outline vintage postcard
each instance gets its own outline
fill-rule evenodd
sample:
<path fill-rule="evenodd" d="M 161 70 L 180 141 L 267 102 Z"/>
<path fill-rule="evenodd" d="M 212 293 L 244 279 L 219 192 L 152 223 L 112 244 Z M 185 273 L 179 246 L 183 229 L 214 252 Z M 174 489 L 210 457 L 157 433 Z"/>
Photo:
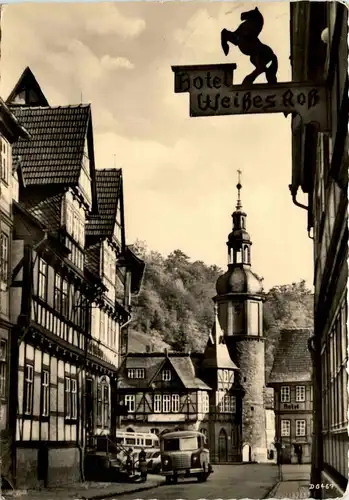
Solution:
<path fill-rule="evenodd" d="M 320 1 L 274 2 L 128 2 L 24 3 L 1 5 L 0 80 L 0 439 L 1 499 L 49 500 L 53 499 L 190 500 L 289 498 L 342 498 L 348 484 L 348 372 L 347 296 L 348 220 L 348 11 L 345 3 Z"/>

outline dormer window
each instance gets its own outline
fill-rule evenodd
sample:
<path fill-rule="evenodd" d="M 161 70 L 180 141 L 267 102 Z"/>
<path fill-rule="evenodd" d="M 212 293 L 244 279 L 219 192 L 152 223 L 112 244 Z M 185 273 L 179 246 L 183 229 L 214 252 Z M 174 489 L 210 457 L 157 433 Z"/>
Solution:
<path fill-rule="evenodd" d="M 138 368 L 134 369 L 128 369 L 128 378 L 131 379 L 144 379 L 145 377 L 145 372 L 144 368 Z"/>
<path fill-rule="evenodd" d="M 167 369 L 164 369 L 162 372 L 162 381 L 171 381 L 171 370 Z"/>

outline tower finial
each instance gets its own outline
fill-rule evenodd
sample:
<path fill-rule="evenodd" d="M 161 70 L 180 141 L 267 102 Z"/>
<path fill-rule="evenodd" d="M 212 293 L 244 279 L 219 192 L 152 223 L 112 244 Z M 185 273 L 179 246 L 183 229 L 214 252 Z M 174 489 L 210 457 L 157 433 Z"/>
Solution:
<path fill-rule="evenodd" d="M 238 183 L 236 187 L 237 187 L 238 193 L 238 197 L 237 202 L 236 209 L 239 210 L 242 208 L 241 198 L 240 196 L 240 192 L 242 188 L 241 179 L 242 172 L 241 170 L 237 170 L 238 176 Z"/>

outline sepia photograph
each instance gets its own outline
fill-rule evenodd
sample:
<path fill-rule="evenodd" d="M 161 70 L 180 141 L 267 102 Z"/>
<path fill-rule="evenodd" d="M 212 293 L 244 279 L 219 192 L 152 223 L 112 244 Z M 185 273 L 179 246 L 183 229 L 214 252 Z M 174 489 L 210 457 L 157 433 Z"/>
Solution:
<path fill-rule="evenodd" d="M 174 1 L 19 2 L 0 5 L 0 500 L 197 500 L 342 498 L 348 494 L 348 143 L 348 7 L 340 1 Z"/>

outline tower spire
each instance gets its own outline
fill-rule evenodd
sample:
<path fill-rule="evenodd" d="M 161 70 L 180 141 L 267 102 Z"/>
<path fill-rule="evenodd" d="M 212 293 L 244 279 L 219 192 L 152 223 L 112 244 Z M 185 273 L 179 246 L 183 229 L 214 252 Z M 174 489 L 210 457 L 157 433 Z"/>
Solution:
<path fill-rule="evenodd" d="M 238 176 L 238 183 L 236 186 L 238 191 L 238 195 L 236 208 L 237 210 L 241 210 L 242 206 L 241 199 L 241 191 L 242 187 L 241 180 L 242 171 L 241 170 L 237 170 Z"/>

